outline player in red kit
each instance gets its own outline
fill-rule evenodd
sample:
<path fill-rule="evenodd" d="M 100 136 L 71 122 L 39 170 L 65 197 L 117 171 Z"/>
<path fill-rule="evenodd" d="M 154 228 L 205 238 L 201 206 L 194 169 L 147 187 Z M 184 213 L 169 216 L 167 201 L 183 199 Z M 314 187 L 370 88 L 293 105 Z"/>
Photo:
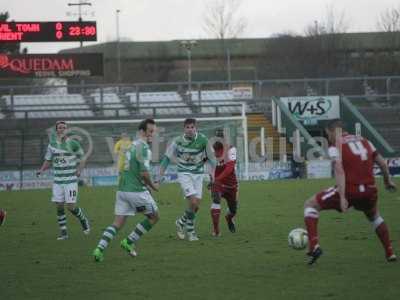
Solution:
<path fill-rule="evenodd" d="M 389 190 L 395 190 L 395 184 L 391 181 L 387 165 L 382 156 L 378 154 L 372 143 L 365 138 L 348 134 L 342 130 L 342 124 L 340 120 L 334 120 L 329 123 L 325 130 L 331 145 L 329 149 L 329 155 L 333 161 L 333 165 L 335 173 L 336 186 L 327 189 L 318 193 L 305 202 L 304 209 L 305 222 L 309 238 L 309 250 L 308 254 L 310 257 L 308 264 L 311 265 L 322 255 L 322 250 L 319 244 L 319 240 L 317 227 L 319 216 L 319 211 L 324 210 L 335 209 L 340 212 L 345 212 L 352 206 L 357 210 L 362 211 L 370 222 L 382 244 L 385 251 L 386 258 L 389 262 L 397 260 L 392 247 L 387 226 L 380 214 L 377 205 L 377 195 L 378 193 L 373 173 L 373 169 L 374 163 L 378 164 L 382 171 L 385 187 Z"/>
<path fill-rule="evenodd" d="M 223 141 L 224 135 L 222 130 L 217 130 L 216 135 L 220 140 L 214 143 L 213 147 L 217 161 L 217 165 L 215 168 L 214 178 L 211 187 L 212 204 L 211 207 L 211 216 L 213 225 L 212 236 L 220 236 L 219 222 L 221 210 L 221 198 L 226 199 L 228 207 L 227 213 L 225 217 L 229 229 L 232 233 L 236 232 L 236 226 L 235 228 L 234 218 L 237 212 L 238 201 L 237 197 L 238 183 L 235 171 L 235 168 L 237 152 L 235 147 L 226 145 Z"/>
<path fill-rule="evenodd" d="M 0 209 L 0 226 L 4 224 L 6 219 L 6 215 L 7 215 L 6 211 L 2 209 Z"/>

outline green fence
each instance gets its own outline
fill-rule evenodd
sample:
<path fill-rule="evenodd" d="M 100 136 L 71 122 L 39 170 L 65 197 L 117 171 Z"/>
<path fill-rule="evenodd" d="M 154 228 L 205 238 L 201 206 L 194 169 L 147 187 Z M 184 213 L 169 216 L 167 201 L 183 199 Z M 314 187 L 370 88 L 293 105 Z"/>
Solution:
<path fill-rule="evenodd" d="M 347 128 L 350 132 L 355 133 L 355 129 L 356 123 L 360 123 L 361 127 L 361 132 L 362 136 L 366 138 L 372 142 L 378 150 L 383 156 L 388 158 L 396 156 L 398 154 L 387 142 L 381 135 L 346 97 L 342 96 L 340 101 L 341 105 L 341 114 L 342 118 L 345 123 Z"/>

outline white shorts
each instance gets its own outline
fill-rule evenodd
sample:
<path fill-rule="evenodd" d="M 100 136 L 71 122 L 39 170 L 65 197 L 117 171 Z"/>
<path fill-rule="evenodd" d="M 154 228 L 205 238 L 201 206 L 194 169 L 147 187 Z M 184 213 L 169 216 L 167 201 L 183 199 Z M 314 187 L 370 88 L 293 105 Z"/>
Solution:
<path fill-rule="evenodd" d="M 63 203 L 76 203 L 78 198 L 78 184 L 76 181 L 75 183 L 63 184 L 53 184 L 52 193 L 52 202 Z"/>
<path fill-rule="evenodd" d="M 116 195 L 115 210 L 115 215 L 128 216 L 128 215 L 133 216 L 137 213 L 142 213 L 146 215 L 150 214 L 154 214 L 158 212 L 158 208 L 152 196 L 148 191 L 140 192 L 127 192 L 117 191 Z"/>
<path fill-rule="evenodd" d="M 204 174 L 198 174 L 182 173 L 178 173 L 178 181 L 185 197 L 194 196 L 199 199 L 203 198 L 202 197 L 203 181 Z"/>

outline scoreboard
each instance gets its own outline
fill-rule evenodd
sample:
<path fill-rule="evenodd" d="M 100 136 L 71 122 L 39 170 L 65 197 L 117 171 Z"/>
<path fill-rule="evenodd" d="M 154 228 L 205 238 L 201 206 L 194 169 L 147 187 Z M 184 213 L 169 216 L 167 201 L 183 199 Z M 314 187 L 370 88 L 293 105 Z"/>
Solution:
<path fill-rule="evenodd" d="M 57 22 L 0 22 L 0 43 L 38 42 L 72 42 L 97 41 L 97 30 L 95 21 L 59 21 Z"/>

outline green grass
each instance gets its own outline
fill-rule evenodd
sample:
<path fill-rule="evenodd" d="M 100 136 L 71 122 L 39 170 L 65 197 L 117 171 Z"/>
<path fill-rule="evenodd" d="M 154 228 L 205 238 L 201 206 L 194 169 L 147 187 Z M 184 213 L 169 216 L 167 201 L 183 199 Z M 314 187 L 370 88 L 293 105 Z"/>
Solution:
<path fill-rule="evenodd" d="M 0 299 L 114 299 L 268 299 L 400 299 L 400 289 L 397 284 L 400 277 L 400 263 L 386 263 L 382 248 L 371 227 L 361 214 L 352 210 L 344 215 L 331 211 L 322 213 L 320 221 L 321 244 L 325 252 L 317 265 L 310 267 L 305 264 L 305 251 L 291 250 L 287 245 L 287 234 L 292 228 L 303 227 L 303 201 L 332 182 L 328 180 L 286 180 L 288 181 L 246 182 L 241 184 L 237 234 L 230 234 L 223 221 L 222 238 L 214 238 L 210 236 L 209 195 L 205 196 L 196 222 L 201 241 L 194 243 L 177 240 L 175 236 L 174 220 L 183 210 L 184 203 L 177 185 L 165 185 L 156 197 L 160 208 L 161 220 L 153 230 L 140 241 L 138 258 L 131 258 L 119 248 L 119 241 L 129 233 L 142 216 L 132 217 L 105 253 L 105 260 L 101 263 L 95 263 L 90 255 L 101 235 L 103 229 L 112 222 L 115 189 L 109 188 L 85 188 L 80 191 L 80 204 L 90 216 L 93 231 L 90 236 L 84 236 L 76 219 L 67 214 L 70 236 L 69 241 L 55 241 L 58 231 L 54 207 L 49 201 L 51 191 L 0 192 L 0 206 L 8 211 L 7 223 L 0 230 Z M 399 251 L 400 221 L 400 193 L 391 194 L 381 189 L 380 200 L 381 213 L 389 225 L 395 249 Z"/>

